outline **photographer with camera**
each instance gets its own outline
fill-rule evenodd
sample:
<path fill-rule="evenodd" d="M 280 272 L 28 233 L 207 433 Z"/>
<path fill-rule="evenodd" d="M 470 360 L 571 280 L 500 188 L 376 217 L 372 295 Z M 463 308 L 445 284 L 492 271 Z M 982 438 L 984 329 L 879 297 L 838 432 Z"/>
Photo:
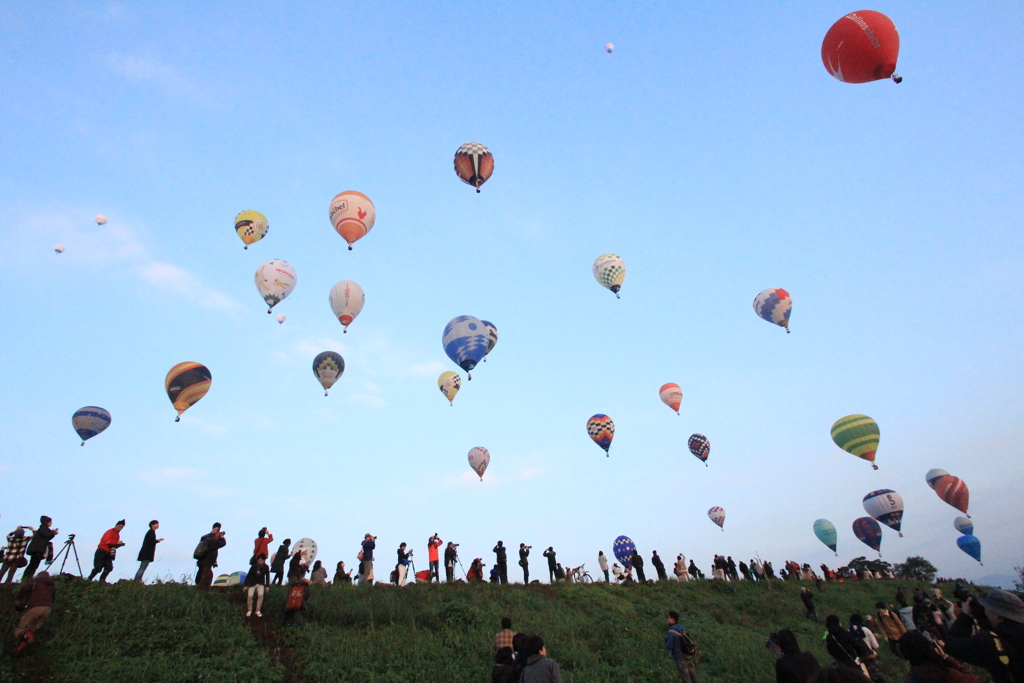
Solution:
<path fill-rule="evenodd" d="M 39 565 L 47 554 L 49 543 L 58 534 L 58 529 L 51 529 L 52 521 L 50 517 L 43 515 L 40 519 L 40 525 L 38 529 L 33 529 L 34 533 L 25 552 L 31 559 L 20 580 L 24 582 L 33 577 Z"/>
<path fill-rule="evenodd" d="M 397 585 L 400 587 L 405 586 L 410 560 L 413 554 L 412 550 L 406 551 L 407 544 L 402 542 L 397 551 L 397 563 L 396 567 L 397 575 Z"/>
<path fill-rule="evenodd" d="M 105 583 L 108 576 L 112 571 L 116 549 L 125 545 L 120 539 L 119 532 L 125 527 L 125 519 L 117 521 L 115 526 L 104 533 L 97 547 L 94 557 L 94 567 L 87 580 L 91 581 L 94 577 L 102 571 L 100 582 Z"/>
<path fill-rule="evenodd" d="M 428 539 L 428 549 L 429 569 L 428 582 L 433 581 L 439 582 L 439 564 L 438 549 L 443 542 L 435 531 L 435 534 Z"/>
<path fill-rule="evenodd" d="M 374 579 L 373 566 L 375 543 L 376 537 L 368 533 L 364 535 L 364 540 L 361 544 L 361 569 L 359 577 L 360 581 L 359 585 L 372 585 Z"/>
<path fill-rule="evenodd" d="M 457 550 L 458 544 L 451 542 L 449 542 L 445 550 L 444 559 L 446 571 L 446 582 L 450 583 L 454 581 L 454 568 L 455 564 L 458 559 Z"/>
<path fill-rule="evenodd" d="M 980 596 L 971 595 L 965 588 L 957 584 L 954 594 L 961 603 L 960 614 L 950 627 L 944 645 L 945 653 L 959 660 L 986 669 L 996 683 L 1021 683 L 1024 679 L 1024 601 L 1012 593 L 996 588 Z M 981 630 L 972 635 L 976 623 Z"/>
<path fill-rule="evenodd" d="M 524 584 L 529 585 L 529 562 L 528 558 L 532 546 L 528 546 L 524 543 L 521 542 L 519 552 L 519 566 L 523 569 L 524 579 Z"/>
<path fill-rule="evenodd" d="M 498 581 L 503 584 L 508 584 L 507 573 L 507 550 L 503 545 L 503 543 L 500 539 L 492 550 L 496 555 L 496 561 L 495 568 L 498 573 Z"/>

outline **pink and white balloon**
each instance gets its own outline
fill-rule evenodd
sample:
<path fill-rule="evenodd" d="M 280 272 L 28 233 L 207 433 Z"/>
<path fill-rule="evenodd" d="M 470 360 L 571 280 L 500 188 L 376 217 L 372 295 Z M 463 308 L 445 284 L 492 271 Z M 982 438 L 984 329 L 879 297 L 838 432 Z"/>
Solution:
<path fill-rule="evenodd" d="M 473 447 L 468 454 L 468 461 L 472 470 L 477 473 L 481 481 L 490 461 L 490 455 L 487 449 L 482 447 Z"/>
<path fill-rule="evenodd" d="M 719 526 L 724 532 L 724 523 L 726 515 L 725 510 L 720 507 L 716 506 L 709 509 L 708 516 L 712 522 Z"/>

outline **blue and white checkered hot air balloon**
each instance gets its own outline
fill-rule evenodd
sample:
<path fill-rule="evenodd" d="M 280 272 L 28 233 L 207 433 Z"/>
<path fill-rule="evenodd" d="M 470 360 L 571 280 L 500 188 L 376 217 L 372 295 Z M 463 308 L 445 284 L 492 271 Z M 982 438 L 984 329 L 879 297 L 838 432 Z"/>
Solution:
<path fill-rule="evenodd" d="M 111 414 L 103 408 L 96 406 L 86 406 L 76 411 L 73 415 L 72 421 L 73 427 L 82 440 L 81 446 L 85 446 L 85 441 L 105 431 L 111 422 Z"/>
<path fill-rule="evenodd" d="M 779 288 L 771 288 L 763 291 L 754 299 L 753 306 L 755 313 L 761 318 L 769 322 L 782 327 L 789 333 L 789 323 L 792 307 L 792 297 L 786 290 Z"/>
<path fill-rule="evenodd" d="M 446 326 L 443 333 L 442 343 L 447 356 L 467 373 L 467 378 L 471 380 L 470 372 L 478 363 L 482 361 L 489 348 L 489 332 L 486 326 L 478 319 L 472 316 L 463 315 L 452 319 Z"/>
<path fill-rule="evenodd" d="M 636 551 L 635 545 L 629 537 L 621 535 L 615 539 L 613 546 L 613 553 L 616 559 L 623 564 L 626 569 L 632 567 L 632 558 Z"/>

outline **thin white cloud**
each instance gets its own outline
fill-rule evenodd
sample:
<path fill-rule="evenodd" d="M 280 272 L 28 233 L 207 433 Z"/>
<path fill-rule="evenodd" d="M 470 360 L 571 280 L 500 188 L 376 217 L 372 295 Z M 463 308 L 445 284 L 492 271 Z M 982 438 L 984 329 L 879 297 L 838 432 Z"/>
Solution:
<path fill-rule="evenodd" d="M 151 486 L 167 485 L 179 490 L 183 490 L 211 498 L 222 498 L 230 492 L 227 488 L 207 485 L 208 478 L 206 472 L 190 468 L 178 467 L 160 467 L 139 474 L 139 479 Z"/>
<path fill-rule="evenodd" d="M 217 310 L 230 310 L 238 307 L 237 301 L 226 295 L 202 285 L 193 274 L 175 265 L 156 261 L 152 261 L 139 266 L 139 273 L 144 280 L 156 288 L 169 293 L 179 295 L 184 299 L 191 301 L 203 308 Z"/>
<path fill-rule="evenodd" d="M 412 365 L 409 369 L 409 372 L 414 375 L 421 377 L 436 377 L 446 369 L 446 366 L 442 363 L 433 361 L 431 362 L 421 363 Z"/>
<path fill-rule="evenodd" d="M 170 96 L 192 99 L 206 99 L 209 93 L 207 89 L 194 80 L 184 75 L 177 69 L 152 58 L 114 53 L 107 56 L 106 61 L 109 67 L 135 85 L 152 86 Z"/>

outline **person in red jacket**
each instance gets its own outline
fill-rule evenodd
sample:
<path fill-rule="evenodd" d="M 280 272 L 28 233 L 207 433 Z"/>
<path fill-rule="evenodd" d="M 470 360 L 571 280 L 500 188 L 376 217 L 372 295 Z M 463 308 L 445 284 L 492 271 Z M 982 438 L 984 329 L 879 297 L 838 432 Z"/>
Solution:
<path fill-rule="evenodd" d="M 428 581 L 435 581 L 439 582 L 439 560 L 438 549 L 443 542 L 436 533 L 428 540 L 429 577 L 428 575 Z"/>
<path fill-rule="evenodd" d="M 125 520 L 121 519 L 112 529 L 107 530 L 102 537 L 94 556 L 94 567 L 88 578 L 89 582 L 102 571 L 100 578 L 101 583 L 105 583 L 108 576 L 112 571 L 116 549 L 125 545 L 120 539 L 119 533 L 125 527 Z"/>
<path fill-rule="evenodd" d="M 274 539 L 273 535 L 268 531 L 267 527 L 263 527 L 258 533 L 258 537 L 254 541 L 254 552 L 250 563 L 254 563 L 256 559 L 262 554 L 266 558 L 270 558 L 269 545 Z"/>
<path fill-rule="evenodd" d="M 52 579 L 48 572 L 39 572 L 35 579 L 23 584 L 17 595 L 18 603 L 27 609 L 14 632 L 14 637 L 20 641 L 15 653 L 20 653 L 24 648 L 35 641 L 34 632 L 42 627 L 51 612 L 55 597 L 55 587 Z"/>

